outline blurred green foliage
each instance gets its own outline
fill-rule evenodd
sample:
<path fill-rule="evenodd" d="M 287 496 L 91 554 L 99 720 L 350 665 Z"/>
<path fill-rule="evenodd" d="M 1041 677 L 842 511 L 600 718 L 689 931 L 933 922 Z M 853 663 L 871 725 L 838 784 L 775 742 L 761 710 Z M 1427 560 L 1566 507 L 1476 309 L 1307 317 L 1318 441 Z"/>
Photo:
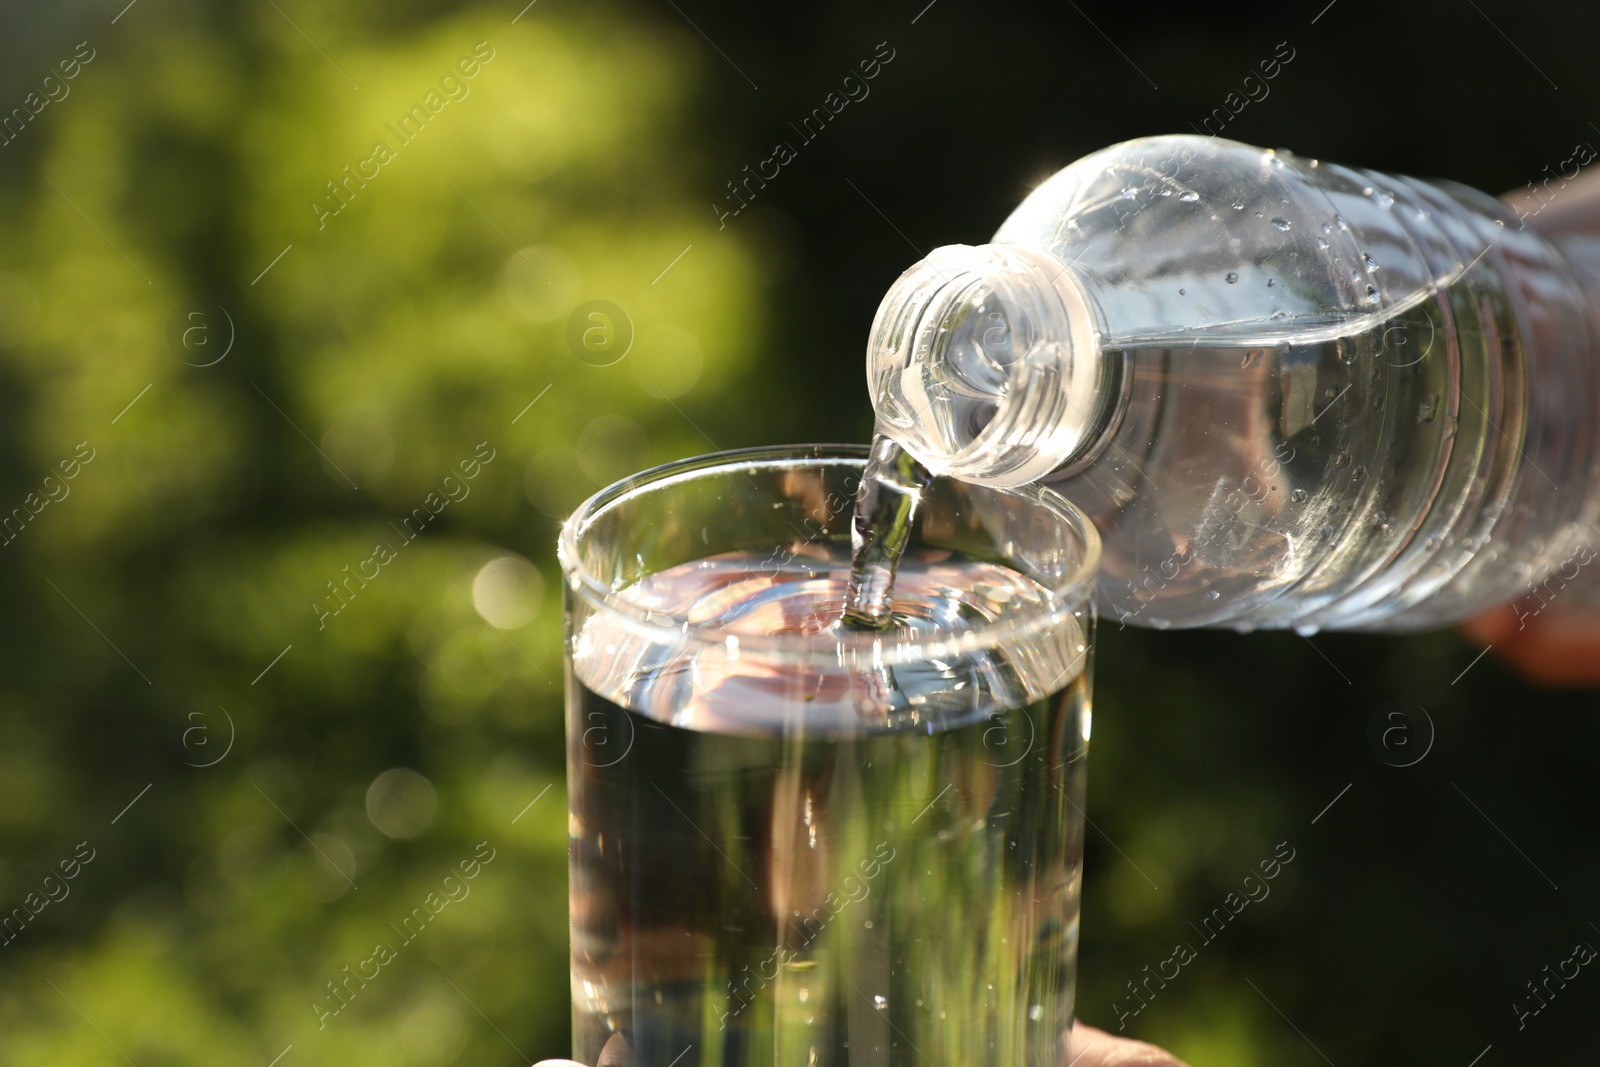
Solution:
<path fill-rule="evenodd" d="M 599 485 L 652 462 L 712 448 L 674 406 L 730 405 L 760 329 L 759 264 L 738 240 L 714 241 L 677 149 L 696 72 L 676 45 L 596 19 L 443 13 L 374 28 L 349 6 L 238 11 L 144 4 L 88 32 L 98 56 L 7 150 L 31 154 L 5 206 L 3 507 L 19 506 L 85 440 L 95 456 L 4 550 L 3 583 L 31 621 L 12 637 L 0 722 L 0 897 L 9 911 L 85 839 L 97 857 L 0 950 L 0 1063 L 266 1063 L 292 1043 L 289 1064 L 500 1062 L 562 1050 L 567 1008 L 559 586 L 552 551 L 557 519 Z M 604 368 L 576 359 L 567 342 L 568 312 L 595 295 L 619 303 L 637 330 L 627 358 Z M 483 840 L 497 856 L 414 945 L 391 931 Z M 405 947 L 333 1017 L 312 1009 L 381 941 Z M 311 208 L 382 140 L 396 157 L 343 192 L 337 215 Z M 450 97 L 408 143 L 389 129 L 454 70 Z M 393 766 L 422 774 L 421 798 L 384 799 L 374 781 Z M 382 832 L 385 803 L 437 812 Z M 490 57 L 468 78 L 455 65 L 477 48 Z M 192 320 L 180 313 L 205 303 L 227 311 Z"/>

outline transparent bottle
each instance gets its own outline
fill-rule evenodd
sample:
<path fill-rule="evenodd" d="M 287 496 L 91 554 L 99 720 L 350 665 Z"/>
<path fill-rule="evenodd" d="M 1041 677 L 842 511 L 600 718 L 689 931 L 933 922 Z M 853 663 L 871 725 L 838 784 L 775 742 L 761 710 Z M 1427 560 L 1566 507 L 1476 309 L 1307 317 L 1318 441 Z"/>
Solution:
<path fill-rule="evenodd" d="M 935 472 L 995 486 L 1046 481 L 1091 513 L 1105 542 L 1097 599 L 1103 618 L 1144 626 L 1399 630 L 1440 626 L 1510 602 L 1521 616 L 1554 599 L 1595 604 L 1593 550 L 1600 528 L 1600 239 L 1576 233 L 1558 243 L 1526 226 L 1506 204 L 1468 188 L 1336 166 L 1214 138 L 1171 136 L 1130 141 L 1082 158 L 1036 188 L 985 246 L 943 246 L 905 272 L 886 295 L 872 329 L 867 370 L 880 430 Z"/>

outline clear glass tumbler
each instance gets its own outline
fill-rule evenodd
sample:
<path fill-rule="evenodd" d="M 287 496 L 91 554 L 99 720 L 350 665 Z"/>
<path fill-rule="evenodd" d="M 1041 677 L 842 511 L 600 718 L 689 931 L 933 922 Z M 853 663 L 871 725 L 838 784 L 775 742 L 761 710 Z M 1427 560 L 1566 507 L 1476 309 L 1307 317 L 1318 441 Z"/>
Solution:
<path fill-rule="evenodd" d="M 896 586 L 894 627 L 866 633 L 839 626 L 849 568 L 852 506 L 868 451 L 850 446 L 800 446 L 719 454 L 649 470 L 598 493 L 569 520 L 559 540 L 566 590 L 566 706 L 574 1059 L 655 1067 L 1055 1066 L 1072 1017 L 1083 833 L 1084 762 L 1088 744 L 1097 534 L 1079 510 L 1046 488 L 992 489 L 940 478 L 926 490 Z"/>

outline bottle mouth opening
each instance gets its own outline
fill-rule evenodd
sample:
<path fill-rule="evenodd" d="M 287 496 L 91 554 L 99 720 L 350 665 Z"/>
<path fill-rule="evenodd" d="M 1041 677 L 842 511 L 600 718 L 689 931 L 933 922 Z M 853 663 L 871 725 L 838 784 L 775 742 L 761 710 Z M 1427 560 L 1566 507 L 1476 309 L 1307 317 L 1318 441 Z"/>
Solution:
<path fill-rule="evenodd" d="M 1100 408 L 1101 360 L 1093 306 L 1068 267 L 1049 253 L 1019 246 L 989 245 L 977 247 L 955 245 L 939 248 L 904 273 L 886 295 L 874 323 L 868 354 L 869 381 L 881 428 L 934 472 L 994 486 L 1013 486 L 1035 481 L 1067 462 L 1084 443 Z"/>

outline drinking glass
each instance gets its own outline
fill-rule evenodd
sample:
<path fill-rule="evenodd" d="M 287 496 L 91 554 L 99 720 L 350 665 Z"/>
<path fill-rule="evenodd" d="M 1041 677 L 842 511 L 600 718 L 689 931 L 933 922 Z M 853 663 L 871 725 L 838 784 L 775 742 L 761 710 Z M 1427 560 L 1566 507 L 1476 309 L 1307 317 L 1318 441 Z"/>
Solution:
<path fill-rule="evenodd" d="M 895 625 L 871 632 L 839 624 L 849 572 L 853 504 L 868 450 L 849 446 L 795 446 L 726 453 L 668 464 L 612 485 L 581 506 L 560 534 L 566 610 L 566 710 L 574 1059 L 661 1067 L 984 1067 L 1056 1066 L 1073 1013 L 1094 620 L 1090 597 L 1100 550 L 1095 529 L 1074 506 L 1044 487 L 997 489 L 937 478 L 925 490 L 894 590 Z"/>

